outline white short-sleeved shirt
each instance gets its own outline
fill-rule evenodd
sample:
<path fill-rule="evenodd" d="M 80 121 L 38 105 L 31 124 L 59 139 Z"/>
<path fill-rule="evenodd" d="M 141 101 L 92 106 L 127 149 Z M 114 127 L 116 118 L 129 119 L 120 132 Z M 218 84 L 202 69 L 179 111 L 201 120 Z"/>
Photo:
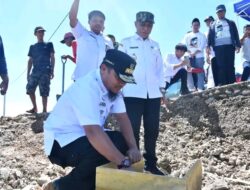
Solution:
<path fill-rule="evenodd" d="M 82 24 L 78 21 L 76 27 L 72 28 L 72 32 L 75 37 L 77 41 L 77 50 L 76 67 L 72 76 L 72 79 L 75 80 L 86 75 L 89 72 L 98 68 L 102 62 L 107 50 L 109 49 L 113 49 L 113 45 L 111 40 L 107 37 L 102 34 L 97 35 L 93 32 L 89 31 L 81 25 Z"/>
<path fill-rule="evenodd" d="M 206 47 L 207 41 L 205 34 L 204 34 L 200 32 L 194 33 L 195 32 L 190 32 L 185 35 L 183 40 L 182 41 L 187 47 L 188 50 L 192 53 L 196 52 L 197 50 L 202 51 L 196 54 L 196 58 L 203 58 L 204 56 L 204 51 Z"/>
<path fill-rule="evenodd" d="M 137 33 L 134 36 L 123 39 L 120 48 L 118 49 L 126 53 L 136 60 L 137 64 L 135 70 L 133 74 L 134 78 L 135 78 L 136 84 L 127 84 L 123 89 L 123 93 L 124 97 L 135 97 L 140 98 L 147 99 L 147 94 L 151 98 L 156 98 L 163 97 L 159 89 L 161 87 L 165 87 L 163 68 L 163 62 L 158 43 L 150 39 L 143 40 Z"/>
<path fill-rule="evenodd" d="M 175 69 L 174 70 L 174 66 L 181 63 L 184 59 L 183 57 L 181 58 L 177 58 L 175 54 L 176 53 L 172 53 L 167 55 L 164 61 L 164 78 L 166 82 L 170 83 L 171 79 L 175 76 L 178 71 L 183 68 L 186 69 L 187 67 L 185 66 L 179 67 Z"/>
<path fill-rule="evenodd" d="M 80 137 L 85 136 L 84 125 L 98 125 L 103 129 L 104 124 L 106 119 L 110 113 L 125 113 L 126 111 L 122 95 L 119 93 L 117 97 L 114 101 L 111 101 L 108 96 L 108 92 L 103 83 L 100 74 L 100 70 L 90 72 L 87 76 L 80 78 L 73 84 L 68 88 L 60 98 L 53 110 L 46 121 L 44 127 L 44 135 L 45 151 L 46 155 L 50 155 L 54 140 L 57 140 L 61 147 L 62 147 L 72 142 Z"/>

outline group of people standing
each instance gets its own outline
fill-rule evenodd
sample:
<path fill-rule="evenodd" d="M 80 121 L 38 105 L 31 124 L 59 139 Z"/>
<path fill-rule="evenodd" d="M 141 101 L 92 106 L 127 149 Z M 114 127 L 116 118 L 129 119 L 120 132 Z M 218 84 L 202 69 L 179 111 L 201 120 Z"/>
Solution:
<path fill-rule="evenodd" d="M 192 19 L 192 30 L 186 34 L 180 44 L 177 44 L 174 53 L 167 55 L 163 63 L 163 75 L 159 74 L 164 80 L 161 91 L 164 92 L 173 84 L 177 82 L 181 79 L 181 85 L 180 94 L 183 95 L 197 91 L 202 91 L 206 88 L 210 88 L 223 85 L 230 84 L 235 82 L 235 52 L 238 53 L 242 45 L 242 55 L 244 64 L 244 71 L 242 77 L 242 82 L 248 79 L 250 71 L 248 62 L 249 58 L 249 45 L 248 40 L 249 32 L 249 25 L 245 25 L 244 36 L 240 40 L 237 28 L 234 22 L 225 17 L 226 8 L 223 4 L 216 7 L 217 20 L 210 16 L 204 19 L 209 31 L 204 35 L 200 30 L 201 21 L 197 18 Z M 75 80 L 83 76 L 100 65 L 107 49 L 118 49 L 125 52 L 128 50 L 124 49 L 126 41 L 120 44 L 116 42 L 114 35 L 103 35 L 105 16 L 101 11 L 92 11 L 89 15 L 90 32 L 76 19 L 77 12 L 71 15 L 70 24 L 72 31 L 65 34 L 64 38 L 61 42 L 73 48 L 73 56 L 67 55 L 62 56 L 63 59 L 69 59 L 77 64 L 71 79 Z M 47 112 L 47 98 L 49 94 L 50 79 L 53 79 L 54 55 L 53 43 L 44 43 L 43 36 L 45 31 L 42 27 L 38 27 L 38 30 L 34 32 L 38 39 L 38 43 L 31 46 L 29 54 L 30 57 L 28 65 L 27 80 L 28 78 L 27 91 L 34 107 L 26 112 L 37 113 L 36 99 L 34 91 L 36 86 L 39 85 L 43 104 L 43 112 Z M 47 64 L 50 68 L 46 70 L 43 82 L 39 82 L 38 77 L 42 78 L 41 73 L 45 73 L 41 69 L 37 69 L 47 58 Z M 137 45 L 126 53 L 137 59 L 133 54 L 137 51 Z M 48 52 L 40 51 L 38 46 L 48 46 Z M 207 69 L 203 68 L 206 62 L 209 65 Z M 30 74 L 32 64 L 31 59 L 33 62 L 33 72 Z M 140 92 L 146 86 L 141 84 Z M 35 51 L 39 53 L 31 54 L 31 51 Z M 146 61 L 145 55 L 149 55 L 144 52 L 143 56 Z M 101 19 L 95 19 L 96 15 Z M 207 81 L 207 87 L 204 86 Z M 141 55 L 141 51 L 137 54 Z M 82 64 L 87 62 L 89 64 Z M 156 50 L 160 48 L 156 47 Z"/>
<path fill-rule="evenodd" d="M 158 43 L 149 37 L 154 25 L 154 16 L 151 12 L 142 11 L 137 13 L 135 22 L 136 34 L 123 39 L 120 44 L 116 43 L 114 36 L 107 37 L 103 33 L 105 16 L 101 11 L 95 10 L 88 14 L 89 31 L 79 21 L 77 16 L 80 0 L 74 0 L 69 13 L 70 26 L 73 33 L 66 33 L 61 42 L 73 47 L 73 57 L 66 55 L 62 58 L 69 59 L 76 63 L 76 67 L 72 77 L 74 82 L 68 90 L 61 97 L 45 123 L 44 130 L 45 153 L 53 164 L 57 164 L 63 167 L 70 166 L 74 169 L 66 176 L 50 182 L 42 188 L 46 190 L 87 189 L 95 189 L 95 168 L 110 161 L 116 163 L 118 169 L 127 168 L 133 163 L 141 160 L 140 148 L 140 129 L 142 122 L 144 129 L 144 152 L 143 156 L 145 161 L 144 171 L 158 175 L 166 174 L 157 167 L 156 144 L 159 132 L 160 105 L 162 100 L 165 101 L 166 90 L 173 84 L 181 80 L 180 94 L 184 95 L 196 90 L 200 91 L 204 90 L 205 73 L 204 66 L 205 61 L 210 63 L 215 86 L 235 83 L 234 55 L 244 43 L 248 43 L 249 35 L 244 35 L 240 43 L 237 29 L 234 22 L 225 18 L 226 9 L 224 5 L 220 5 L 215 9 L 219 19 L 215 20 L 210 16 L 204 20 L 207 24 L 209 31 L 207 35 L 200 32 L 200 22 L 198 18 L 192 20 L 192 30 L 186 34 L 182 42 L 175 45 L 175 52 L 169 55 L 163 60 Z M 120 127 L 120 131 L 106 131 L 104 124 L 109 114 L 113 115 Z M 246 59 L 244 72 L 249 75 L 249 60 Z M 53 65 L 48 78 L 53 78 Z M 53 45 L 49 52 L 53 61 Z"/>
<path fill-rule="evenodd" d="M 250 25 L 246 25 L 244 28 L 244 35 L 240 40 L 237 28 L 234 22 L 225 17 L 226 12 L 226 8 L 223 4 L 216 7 L 217 20 L 215 20 L 212 16 L 208 16 L 204 21 L 208 28 L 208 32 L 204 35 L 200 30 L 201 21 L 197 18 L 194 18 L 191 24 L 192 30 L 188 32 L 180 43 L 175 46 L 175 52 L 167 55 L 164 61 L 164 77 L 166 84 L 165 89 L 167 89 L 173 84 L 180 80 L 181 82 L 180 94 L 183 95 L 197 91 L 203 91 L 205 88 L 205 83 L 207 82 L 206 88 L 212 88 L 216 86 L 231 84 L 235 82 L 235 52 L 238 54 L 242 46 L 242 59 L 244 70 L 240 81 L 247 81 L 250 75 L 249 58 L 250 51 L 249 50 L 250 46 L 249 42 L 250 32 L 249 34 Z M 205 64 L 207 61 L 208 69 L 205 69 Z"/>
<path fill-rule="evenodd" d="M 199 31 L 201 22 L 196 17 L 192 22 L 192 31 L 188 32 L 182 41 L 175 46 L 175 52 L 167 55 L 163 61 L 160 48 L 158 43 L 150 38 L 151 33 L 155 22 L 153 13 L 141 11 L 136 14 L 135 23 L 136 33 L 122 40 L 120 45 L 111 34 L 108 38 L 103 33 L 105 20 L 105 16 L 101 11 L 95 10 L 90 12 L 88 16 L 89 30 L 84 27 L 78 19 L 78 13 L 80 0 L 74 0 L 69 13 L 70 25 L 72 32 L 66 34 L 61 42 L 73 48 L 73 56 L 65 55 L 61 57 L 73 61 L 76 65 L 72 78 L 74 82 L 60 98 L 44 125 L 44 142 L 45 152 L 52 163 L 65 167 L 70 166 L 74 168 L 68 175 L 52 181 L 43 186 L 43 190 L 55 190 L 82 189 L 95 190 L 95 174 L 96 167 L 111 161 L 116 164 L 118 169 L 129 168 L 131 164 L 141 160 L 140 145 L 140 128 L 143 123 L 144 130 L 144 152 L 143 156 L 145 161 L 144 171 L 152 174 L 161 175 L 167 174 L 157 167 L 156 144 L 159 132 L 160 105 L 165 99 L 166 90 L 173 84 L 181 80 L 180 94 L 184 95 L 196 90 L 200 91 L 204 90 L 205 73 L 204 66 L 205 60 L 210 64 L 215 86 L 235 83 L 234 55 L 243 45 L 244 69 L 242 80 L 247 79 L 250 74 L 250 26 L 246 26 L 244 35 L 240 41 L 236 26 L 234 22 L 225 18 L 226 9 L 224 5 L 219 5 L 216 9 L 218 19 L 214 20 L 211 16 L 205 19 L 209 30 L 207 36 Z M 27 93 L 30 97 L 33 107 L 28 113 L 37 113 L 35 90 L 39 86 L 43 104 L 43 112 L 47 112 L 47 100 L 50 89 L 50 80 L 54 78 L 55 51 L 52 43 L 43 41 L 45 30 L 42 26 L 35 28 L 34 33 L 37 38 L 37 43 L 30 46 L 27 75 Z M 8 85 L 8 78 L 2 43 L 0 38 L 0 67 L 2 82 L 0 86 L 2 95 L 6 92 Z M 120 125 L 120 131 L 110 131 L 105 128 L 105 121 L 111 113 Z"/>
<path fill-rule="evenodd" d="M 234 83 L 236 81 L 235 72 L 235 52 L 238 54 L 242 45 L 242 58 L 244 69 L 241 81 L 246 81 L 249 77 L 249 58 L 250 54 L 249 47 L 250 47 L 249 40 L 249 31 L 250 25 L 246 25 L 244 28 L 244 35 L 240 40 L 237 28 L 234 21 L 230 20 L 225 17 L 226 12 L 226 8 L 223 4 L 216 7 L 217 20 L 215 20 L 211 15 L 204 20 L 208 28 L 208 32 L 204 35 L 200 30 L 200 21 L 197 17 L 192 20 L 192 30 L 187 33 L 182 41 L 182 44 L 177 45 L 175 55 L 168 55 L 165 64 L 167 66 L 165 71 L 168 81 L 171 84 L 178 81 L 181 77 L 181 92 L 186 91 L 190 92 L 197 91 L 201 91 L 205 89 L 205 82 L 207 79 L 207 88 L 211 88 L 217 86 L 225 85 Z M 204 69 L 205 62 L 209 64 L 208 70 Z M 174 59 L 177 57 L 178 61 Z"/>

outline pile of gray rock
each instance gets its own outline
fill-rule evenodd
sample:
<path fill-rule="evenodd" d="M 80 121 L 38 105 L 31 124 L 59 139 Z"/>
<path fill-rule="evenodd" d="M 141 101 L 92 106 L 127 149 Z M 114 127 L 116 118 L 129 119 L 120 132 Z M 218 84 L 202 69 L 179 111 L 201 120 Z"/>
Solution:
<path fill-rule="evenodd" d="M 171 173 L 170 176 L 183 177 L 195 161 L 201 159 L 203 166 L 203 190 L 245 190 L 250 189 L 250 83 L 242 83 L 227 86 L 185 96 L 179 98 L 175 101 L 169 103 L 167 107 L 162 107 L 161 114 L 160 133 L 157 145 L 157 154 L 159 158 L 159 164 L 161 168 Z M 72 169 L 67 167 L 66 170 L 51 164 L 44 154 L 43 147 L 43 123 L 47 116 L 45 115 L 22 115 L 12 118 L 0 118 L 0 190 L 38 190 L 45 183 L 50 180 L 64 175 Z M 109 126 L 114 127 L 115 122 L 112 121 Z"/>
<path fill-rule="evenodd" d="M 203 185 L 205 190 L 236 189 L 250 189 L 250 82 L 235 84 L 209 90 L 203 92 L 181 97 L 175 101 L 169 104 L 167 109 L 165 108 L 162 109 L 161 123 L 161 131 L 158 144 L 158 153 L 160 157 L 160 165 L 167 170 L 171 165 L 172 169 L 172 175 L 176 177 L 182 177 L 194 161 L 201 158 L 203 165 L 204 175 Z"/>

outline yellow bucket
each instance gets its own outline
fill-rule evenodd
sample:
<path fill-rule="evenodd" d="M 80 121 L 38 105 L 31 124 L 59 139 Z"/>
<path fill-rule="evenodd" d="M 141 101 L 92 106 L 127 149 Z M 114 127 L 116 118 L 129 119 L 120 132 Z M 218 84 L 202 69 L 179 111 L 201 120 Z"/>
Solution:
<path fill-rule="evenodd" d="M 201 190 L 202 182 L 202 167 L 201 162 L 199 159 L 192 167 L 184 178 L 179 178 L 164 176 L 155 175 L 146 173 L 143 173 L 143 167 L 144 163 L 142 161 L 133 165 L 131 169 L 127 170 L 121 170 L 117 169 L 117 166 L 111 163 L 98 167 L 96 171 L 96 189 L 99 190 Z"/>

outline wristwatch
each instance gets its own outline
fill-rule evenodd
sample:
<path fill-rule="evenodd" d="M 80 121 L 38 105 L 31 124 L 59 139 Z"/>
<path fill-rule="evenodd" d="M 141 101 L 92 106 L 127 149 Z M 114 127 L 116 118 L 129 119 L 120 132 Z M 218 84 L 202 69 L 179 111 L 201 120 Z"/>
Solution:
<path fill-rule="evenodd" d="M 127 157 L 126 156 L 124 160 L 122 160 L 121 164 L 117 166 L 118 169 L 127 168 L 131 166 L 131 162 L 129 158 Z"/>

